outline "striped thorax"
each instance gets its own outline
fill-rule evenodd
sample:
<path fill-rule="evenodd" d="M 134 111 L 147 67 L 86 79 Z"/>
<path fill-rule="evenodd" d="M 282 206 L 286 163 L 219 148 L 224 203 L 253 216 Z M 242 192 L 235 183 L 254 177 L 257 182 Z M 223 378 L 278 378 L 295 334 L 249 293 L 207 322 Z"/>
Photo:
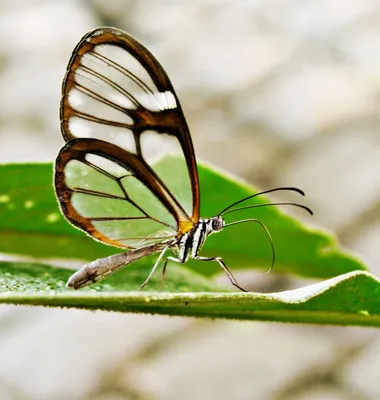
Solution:
<path fill-rule="evenodd" d="M 221 231 L 225 225 L 225 221 L 221 217 L 217 216 L 210 219 L 200 219 L 197 224 L 195 224 L 192 230 L 182 236 L 177 245 L 176 254 L 177 252 L 178 259 L 181 263 L 185 263 L 189 258 L 193 258 L 197 257 L 200 250 L 205 242 L 206 238 L 211 234 L 215 232 Z"/>

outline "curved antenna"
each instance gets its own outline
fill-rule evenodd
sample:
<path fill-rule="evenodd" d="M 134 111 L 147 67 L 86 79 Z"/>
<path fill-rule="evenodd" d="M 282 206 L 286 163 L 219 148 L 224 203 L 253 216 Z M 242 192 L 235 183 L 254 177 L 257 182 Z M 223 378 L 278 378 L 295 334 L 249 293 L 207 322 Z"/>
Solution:
<path fill-rule="evenodd" d="M 260 195 L 272 192 L 279 191 L 285 191 L 285 190 L 289 191 L 293 191 L 298 193 L 304 196 L 305 195 L 303 191 L 297 188 L 293 187 L 279 187 L 281 188 L 276 188 L 260 192 L 253 195 L 248 196 L 230 205 L 223 210 L 217 215 L 220 216 L 223 214 L 232 207 L 245 201 Z"/>
<path fill-rule="evenodd" d="M 291 205 L 299 207 L 304 209 L 310 213 L 312 215 L 313 215 L 313 211 L 308 207 L 302 204 L 291 202 L 276 202 L 274 203 L 270 203 L 258 204 L 240 207 L 224 212 L 224 214 L 227 214 L 232 212 L 241 210 L 246 209 L 261 207 L 268 206 L 289 205 Z"/>
<path fill-rule="evenodd" d="M 245 220 L 236 221 L 226 224 L 225 227 L 247 222 L 255 222 L 262 226 L 262 227 L 265 231 L 270 241 L 272 250 L 272 262 L 270 268 L 264 273 L 267 274 L 272 270 L 275 262 L 275 249 L 273 240 L 270 233 L 268 229 L 264 223 L 257 219 L 243 219 Z"/>

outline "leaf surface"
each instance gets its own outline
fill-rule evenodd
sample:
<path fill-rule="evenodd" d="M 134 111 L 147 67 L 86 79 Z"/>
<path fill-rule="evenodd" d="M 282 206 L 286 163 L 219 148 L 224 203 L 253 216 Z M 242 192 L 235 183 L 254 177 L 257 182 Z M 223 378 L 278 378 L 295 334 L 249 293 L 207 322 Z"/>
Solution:
<path fill-rule="evenodd" d="M 96 284 L 89 288 L 75 292 L 65 288 L 65 283 L 68 277 L 73 271 L 39 264 L 0 262 L 0 303 L 56 307 L 61 307 L 124 312 L 161 314 L 175 316 L 187 316 L 249 320 L 266 320 L 282 322 L 295 322 L 340 325 L 380 326 L 380 282 L 368 272 L 358 271 L 345 274 L 319 283 L 294 290 L 268 294 L 231 292 L 218 286 L 200 275 L 180 267 L 171 266 L 164 288 L 171 292 L 157 292 L 160 284 L 158 275 L 154 278 L 145 292 L 130 291 L 144 280 L 149 268 L 148 264 L 132 271 L 128 274 L 119 272 L 106 281 Z"/>
<path fill-rule="evenodd" d="M 11 164 L 0 166 L 0 252 L 43 258 L 55 258 L 92 260 L 117 253 L 120 249 L 101 244 L 70 225 L 60 213 L 52 186 L 52 164 Z M 273 238 L 276 251 L 276 262 L 273 272 L 285 272 L 307 277 L 328 278 L 352 271 L 365 269 L 364 265 L 348 253 L 339 249 L 335 236 L 317 229 L 311 228 L 273 207 L 264 207 L 228 214 L 227 222 L 250 217 L 257 218 L 266 224 Z M 262 228 L 256 224 L 242 224 L 231 227 L 211 236 L 206 242 L 201 254 L 211 256 L 222 256 L 228 265 L 233 268 L 261 268 L 266 270 L 270 266 L 272 256 L 269 240 Z M 209 167 L 199 165 L 201 187 L 201 217 L 210 217 L 216 215 L 221 209 L 243 197 L 255 192 L 252 188 Z M 192 261 L 185 265 L 207 276 L 220 272 L 219 266 L 214 263 L 201 263 Z M 173 182 L 182 182 L 177 173 L 176 158 L 165 158 L 159 165 L 160 170 L 168 169 L 173 175 Z M 251 200 L 248 204 L 256 204 L 267 201 L 263 196 Z M 289 195 L 284 192 L 284 200 Z M 301 202 L 308 199 L 300 197 Z"/>

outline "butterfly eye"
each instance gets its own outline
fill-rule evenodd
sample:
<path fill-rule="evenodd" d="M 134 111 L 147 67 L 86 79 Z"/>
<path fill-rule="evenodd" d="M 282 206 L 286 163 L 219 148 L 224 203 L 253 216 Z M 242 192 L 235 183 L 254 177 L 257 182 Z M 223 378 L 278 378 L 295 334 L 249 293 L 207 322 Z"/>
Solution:
<path fill-rule="evenodd" d="M 214 231 L 220 231 L 224 226 L 224 222 L 222 218 L 218 217 L 214 218 L 213 218 L 211 222 L 211 226 Z"/>

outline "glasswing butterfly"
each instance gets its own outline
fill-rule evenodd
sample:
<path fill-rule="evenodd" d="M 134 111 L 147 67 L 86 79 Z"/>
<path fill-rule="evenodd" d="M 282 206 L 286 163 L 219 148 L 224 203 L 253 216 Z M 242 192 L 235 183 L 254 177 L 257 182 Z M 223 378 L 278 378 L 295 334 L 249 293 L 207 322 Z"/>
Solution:
<path fill-rule="evenodd" d="M 266 231 L 272 246 L 272 267 L 275 257 L 273 242 L 265 225 L 258 220 L 251 218 L 226 224 L 222 215 L 243 209 L 278 204 L 289 204 L 301 207 L 312 213 L 308 207 L 297 203 L 266 203 L 233 208 L 237 205 L 261 194 L 282 190 L 288 190 L 304 194 L 300 189 L 289 187 L 272 189 L 246 197 L 228 206 L 215 217 L 208 219 L 199 219 L 200 193 L 197 166 L 191 136 L 177 96 L 167 75 L 153 55 L 141 44 L 128 34 L 116 28 L 98 28 L 86 34 L 74 49 L 63 81 L 60 114 L 62 134 L 66 143 L 59 153 L 55 165 L 55 189 L 61 210 L 69 222 L 97 240 L 110 245 L 127 249 L 127 252 L 96 260 L 84 266 L 70 277 L 67 287 L 78 289 L 98 281 L 132 262 L 154 253 L 159 255 L 149 275 L 139 290 L 143 289 L 170 249 L 175 256 L 167 256 L 163 265 L 162 282 L 164 278 L 168 260 L 184 263 L 190 258 L 202 261 L 214 261 L 218 263 L 234 286 L 241 290 L 246 291 L 237 281 L 230 270 L 220 257 L 201 257 L 199 252 L 208 236 L 234 224 L 249 222 L 259 223 Z M 173 172 L 156 159 L 172 152 L 179 152 L 182 157 L 177 159 L 175 166 L 178 176 L 188 178 L 173 182 Z"/>

